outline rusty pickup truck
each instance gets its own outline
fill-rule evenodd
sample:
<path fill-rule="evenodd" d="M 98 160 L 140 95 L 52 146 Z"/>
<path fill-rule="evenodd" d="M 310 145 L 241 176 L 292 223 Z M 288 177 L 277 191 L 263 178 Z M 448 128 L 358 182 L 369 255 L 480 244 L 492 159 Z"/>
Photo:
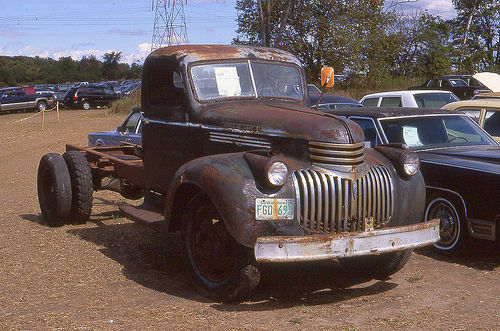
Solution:
<path fill-rule="evenodd" d="M 93 190 L 113 189 L 130 199 L 144 198 L 142 205 L 123 205 L 120 210 L 131 219 L 164 232 L 181 232 L 186 271 L 194 286 L 203 295 L 218 302 L 237 301 L 250 295 L 260 279 L 259 267 L 266 263 L 274 263 L 337 259 L 347 268 L 374 278 L 385 278 L 402 268 L 410 257 L 414 248 L 430 245 L 439 239 L 439 225 L 437 219 L 422 223 L 425 201 L 425 189 L 418 156 L 401 143 L 365 148 L 363 132 L 354 121 L 310 109 L 304 70 L 293 54 L 277 49 L 245 46 L 199 45 L 168 46 L 154 51 L 146 59 L 143 67 L 141 103 L 143 120 L 142 146 L 127 144 L 116 146 L 83 147 L 67 144 L 65 154 L 49 153 L 41 158 L 38 170 L 38 196 L 43 216 L 49 226 L 86 222 L 91 215 Z"/>

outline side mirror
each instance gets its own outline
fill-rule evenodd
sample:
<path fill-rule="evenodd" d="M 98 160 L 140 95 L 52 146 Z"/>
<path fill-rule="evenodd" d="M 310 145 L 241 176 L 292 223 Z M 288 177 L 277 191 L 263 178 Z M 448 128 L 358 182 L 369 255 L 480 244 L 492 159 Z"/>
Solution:
<path fill-rule="evenodd" d="M 323 88 L 328 87 L 330 87 L 329 88 L 334 86 L 334 69 L 331 67 L 323 67 L 321 71 L 321 85 Z"/>

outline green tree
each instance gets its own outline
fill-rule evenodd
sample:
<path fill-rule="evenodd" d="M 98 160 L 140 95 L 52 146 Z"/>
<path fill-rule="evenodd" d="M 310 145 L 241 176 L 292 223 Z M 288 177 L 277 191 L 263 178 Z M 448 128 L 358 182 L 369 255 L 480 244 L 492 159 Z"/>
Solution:
<path fill-rule="evenodd" d="M 473 72 L 486 70 L 495 71 L 500 71 L 500 0 L 453 0 L 454 6 L 458 13 L 457 17 L 452 21 L 453 31 L 453 43 L 456 49 L 456 57 L 454 60 L 457 64 L 460 72 Z"/>
<path fill-rule="evenodd" d="M 103 56 L 102 74 L 104 78 L 108 79 L 112 79 L 116 74 L 118 70 L 119 66 L 119 61 L 120 61 L 122 57 L 122 53 L 113 51 L 114 52 L 106 53 Z"/>

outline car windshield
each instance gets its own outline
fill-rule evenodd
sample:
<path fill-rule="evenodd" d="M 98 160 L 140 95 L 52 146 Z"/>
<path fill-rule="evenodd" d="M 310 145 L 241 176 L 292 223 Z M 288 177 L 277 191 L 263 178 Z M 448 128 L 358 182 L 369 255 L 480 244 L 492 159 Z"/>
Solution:
<path fill-rule="evenodd" d="M 396 118 L 381 119 L 380 121 L 386 137 L 390 143 L 404 143 L 414 150 L 449 147 L 454 146 L 485 145 L 491 145 L 495 143 L 470 119 L 466 115 L 462 116 L 458 115 L 441 115 L 437 116 L 427 116 Z"/>
<path fill-rule="evenodd" d="M 270 98 L 303 99 L 304 93 L 302 88 L 300 71 L 298 67 L 283 64 L 247 61 L 247 62 L 207 64 L 203 64 L 194 66 L 190 70 L 196 94 L 199 100 L 203 101 L 207 101 L 224 98 L 257 98 L 261 97 Z"/>
<path fill-rule="evenodd" d="M 449 102 L 460 101 L 454 94 L 450 93 L 418 93 L 414 95 L 416 101 L 419 108 L 430 108 L 437 109 L 442 107 L 446 104 L 451 103 Z"/>

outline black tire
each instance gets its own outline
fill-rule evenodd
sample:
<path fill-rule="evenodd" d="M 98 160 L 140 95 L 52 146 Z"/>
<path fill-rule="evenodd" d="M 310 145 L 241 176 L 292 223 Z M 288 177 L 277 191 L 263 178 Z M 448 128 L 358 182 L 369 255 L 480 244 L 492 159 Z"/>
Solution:
<path fill-rule="evenodd" d="M 49 153 L 42 157 L 39 164 L 37 182 L 38 196 L 40 208 L 47 225 L 52 226 L 61 226 L 69 219 L 71 210 L 71 182 L 68 168 L 64 159 L 60 154 L 54 153 Z"/>
<path fill-rule="evenodd" d="M 339 261 L 344 268 L 350 272 L 352 272 L 361 276 L 377 279 L 384 280 L 404 267 L 412 255 L 413 249 L 408 249 L 389 253 L 385 253 L 377 255 L 372 255 L 339 259 Z"/>
<path fill-rule="evenodd" d="M 435 248 L 443 252 L 450 252 L 460 247 L 465 243 L 467 235 L 465 225 L 461 218 L 459 213 L 453 203 L 442 197 L 435 197 L 430 199 L 425 212 L 425 221 L 438 218 L 440 221 L 440 240 L 434 244 Z"/>
<path fill-rule="evenodd" d="M 37 111 L 41 112 L 42 111 L 46 110 L 47 106 L 47 103 L 44 101 L 39 101 L 36 106 Z"/>
<path fill-rule="evenodd" d="M 89 101 L 83 101 L 82 103 L 82 107 L 84 110 L 88 110 L 92 107 L 91 106 Z"/>
<path fill-rule="evenodd" d="M 260 272 L 254 265 L 250 249 L 246 248 L 235 241 L 228 231 L 219 213 L 208 197 L 199 193 L 190 200 L 183 217 L 182 237 L 184 250 L 184 257 L 187 273 L 197 291 L 204 296 L 218 302 L 226 302 L 237 301 L 249 296 L 251 292 L 257 285 L 260 279 Z"/>
<path fill-rule="evenodd" d="M 93 195 L 93 182 L 90 168 L 86 158 L 80 151 L 68 151 L 63 154 L 63 157 L 67 165 L 70 177 L 72 190 L 72 198 L 70 219 L 73 223 L 80 224 L 87 222 L 90 217 L 92 207 Z"/>

